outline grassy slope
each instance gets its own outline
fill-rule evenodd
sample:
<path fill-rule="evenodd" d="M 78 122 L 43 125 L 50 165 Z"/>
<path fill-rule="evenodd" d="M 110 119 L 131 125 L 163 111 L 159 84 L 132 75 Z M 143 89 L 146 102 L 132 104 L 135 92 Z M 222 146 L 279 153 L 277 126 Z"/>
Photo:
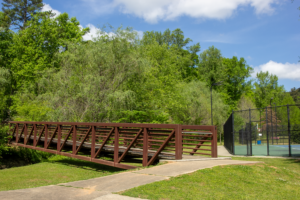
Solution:
<path fill-rule="evenodd" d="M 31 165 L 0 170 L 0 191 L 6 190 L 10 190 L 28 188 L 69 182 L 72 181 L 82 180 L 104 176 L 123 171 L 123 170 L 116 168 L 112 167 L 89 162 L 57 155 L 48 159 L 49 161 Z"/>
<path fill-rule="evenodd" d="M 278 159 L 242 158 L 234 158 L 232 159 L 240 160 L 263 161 L 263 163 L 252 165 L 243 165 L 223 166 L 215 167 L 211 169 L 200 170 L 193 173 L 169 179 L 171 180 L 158 182 L 142 186 L 123 192 L 122 195 L 151 199 L 300 199 L 300 160 Z"/>

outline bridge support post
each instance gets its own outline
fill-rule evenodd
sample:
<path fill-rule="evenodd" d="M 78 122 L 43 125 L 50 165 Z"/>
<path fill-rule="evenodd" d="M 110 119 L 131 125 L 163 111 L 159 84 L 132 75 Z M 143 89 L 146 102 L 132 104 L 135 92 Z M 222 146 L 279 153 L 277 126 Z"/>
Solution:
<path fill-rule="evenodd" d="M 213 134 L 211 140 L 212 140 L 211 145 L 212 145 L 211 148 L 212 148 L 211 155 L 213 157 L 218 157 L 217 154 L 217 127 L 215 126 L 213 127 L 212 128 L 212 132 Z"/>
<path fill-rule="evenodd" d="M 119 159 L 119 132 L 118 127 L 115 127 L 114 136 L 114 141 L 115 139 L 114 146 L 114 163 L 117 164 Z"/>
<path fill-rule="evenodd" d="M 182 144 L 183 146 L 182 141 L 182 125 L 178 125 L 176 130 L 175 137 L 175 159 L 178 160 L 182 159 L 182 152 L 183 154 L 182 150 L 183 148 Z"/>
<path fill-rule="evenodd" d="M 45 124 L 45 135 L 44 146 L 45 150 L 47 148 L 48 136 L 48 124 Z"/>
<path fill-rule="evenodd" d="M 62 137 L 61 130 L 61 125 L 57 125 L 58 127 L 57 126 L 58 131 L 57 129 L 58 133 L 57 138 L 58 136 L 57 143 L 57 151 L 61 150 L 60 149 L 61 143 L 61 135 Z"/>
<path fill-rule="evenodd" d="M 144 128 L 143 135 L 143 167 L 146 167 L 148 163 L 148 129 L 146 128 Z"/>
<path fill-rule="evenodd" d="M 95 133 L 95 126 L 92 126 L 92 134 L 91 149 L 91 159 L 94 159 L 95 157 L 95 142 L 96 138 Z"/>

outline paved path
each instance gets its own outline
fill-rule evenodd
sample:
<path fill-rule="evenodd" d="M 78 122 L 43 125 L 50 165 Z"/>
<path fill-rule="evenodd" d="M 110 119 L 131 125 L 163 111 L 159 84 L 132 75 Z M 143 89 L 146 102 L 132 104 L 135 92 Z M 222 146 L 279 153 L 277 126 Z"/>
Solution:
<path fill-rule="evenodd" d="M 229 153 L 227 149 L 223 146 L 218 146 L 218 151 L 217 149 L 218 155 L 219 156 L 233 156 L 233 155 Z"/>
<path fill-rule="evenodd" d="M 92 179 L 59 184 L 55 185 L 26 189 L 6 191 L 0 192 L 0 200 L 20 200 L 18 199 L 26 200 L 79 200 L 105 200 L 103 199 L 125 200 L 138 199 L 114 194 L 111 193 L 122 191 L 142 185 L 154 182 L 168 179 L 172 177 L 193 172 L 201 169 L 210 168 L 216 166 L 225 165 L 248 164 L 254 164 L 259 162 L 247 161 L 242 161 L 227 159 L 223 159 L 221 160 L 208 160 L 196 161 L 172 162 L 162 165 L 135 171 L 125 172 L 113 175 Z"/>

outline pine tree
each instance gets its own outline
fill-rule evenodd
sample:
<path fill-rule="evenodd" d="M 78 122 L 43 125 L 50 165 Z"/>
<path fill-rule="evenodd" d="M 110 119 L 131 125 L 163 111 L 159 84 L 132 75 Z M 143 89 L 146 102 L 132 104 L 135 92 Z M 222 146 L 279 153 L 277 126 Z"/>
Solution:
<path fill-rule="evenodd" d="M 31 20 L 32 16 L 31 14 L 35 14 L 40 11 L 44 5 L 42 0 L 3 0 L 2 7 L 2 11 L 4 12 L 5 16 L 8 16 L 10 20 L 10 25 L 8 26 L 15 26 L 16 29 L 18 29 L 22 30 L 26 28 L 26 22 L 30 20 Z"/>

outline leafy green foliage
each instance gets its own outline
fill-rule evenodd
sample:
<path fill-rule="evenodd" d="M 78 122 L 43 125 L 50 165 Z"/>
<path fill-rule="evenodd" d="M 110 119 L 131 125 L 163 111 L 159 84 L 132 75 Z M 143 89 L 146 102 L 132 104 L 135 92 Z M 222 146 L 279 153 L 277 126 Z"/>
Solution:
<path fill-rule="evenodd" d="M 278 86 L 278 79 L 277 75 L 269 74 L 269 72 L 260 72 L 256 74 L 257 80 L 254 84 L 254 96 L 255 102 L 257 107 L 260 108 L 268 106 L 271 102 L 271 98 L 273 98 L 273 103 L 281 103 L 282 106 L 287 104 L 282 104 L 284 102 L 280 102 L 280 98 L 283 94 L 284 90 L 283 86 Z"/>
<path fill-rule="evenodd" d="M 224 72 L 225 68 L 222 62 L 222 56 L 220 50 L 212 46 L 200 54 L 200 61 L 198 65 L 198 71 L 200 79 L 201 80 L 205 81 L 210 88 L 211 85 L 213 89 L 217 89 L 217 86 L 212 86 L 215 83 L 224 81 L 225 79 L 226 74 Z"/>
<path fill-rule="evenodd" d="M 223 58 L 224 72 L 226 75 L 223 85 L 224 91 L 221 93 L 225 93 L 226 99 L 226 104 L 230 105 L 231 109 L 236 109 L 237 105 L 238 102 L 243 94 L 247 94 L 251 89 L 251 81 L 247 81 L 247 78 L 250 77 L 251 71 L 252 73 L 252 68 L 246 64 L 246 62 L 244 58 L 240 58 L 240 60 L 239 61 L 237 57 L 233 56 L 232 58 Z M 253 108 L 255 107 L 250 107 Z"/>
<path fill-rule="evenodd" d="M 40 14 L 34 15 L 32 19 L 28 23 L 28 28 L 17 33 L 13 39 L 13 44 L 10 49 L 10 51 L 14 58 L 11 63 L 11 69 L 13 73 L 13 76 L 16 81 L 16 89 L 20 90 L 20 87 L 32 87 L 39 78 L 45 69 L 53 68 L 57 67 L 57 60 L 54 60 L 54 54 L 63 49 L 67 48 L 66 41 L 77 43 L 81 41 L 84 34 L 90 30 L 88 28 L 81 30 L 78 22 L 75 17 L 70 19 L 67 13 L 64 13 L 55 18 L 50 18 L 50 15 L 42 15 Z M 38 93 L 37 87 L 35 93 Z"/>
<path fill-rule="evenodd" d="M 300 108 L 300 88 L 296 89 L 295 87 L 291 89 L 290 94 L 291 95 L 293 99 L 296 104 L 299 104 L 298 107 Z"/>
<path fill-rule="evenodd" d="M 9 17 L 2 12 L 0 10 L 0 28 L 7 29 L 5 30 L 9 29 L 10 24 L 10 20 Z"/>

